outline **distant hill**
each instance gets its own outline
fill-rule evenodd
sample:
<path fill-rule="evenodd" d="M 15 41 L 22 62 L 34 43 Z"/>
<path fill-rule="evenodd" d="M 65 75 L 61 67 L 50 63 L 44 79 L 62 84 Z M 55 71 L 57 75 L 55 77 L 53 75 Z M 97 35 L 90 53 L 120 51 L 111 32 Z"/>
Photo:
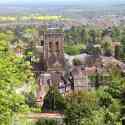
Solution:
<path fill-rule="evenodd" d="M 78 19 L 82 17 L 87 17 L 104 15 L 109 14 L 124 14 L 125 8 L 125 1 L 123 0 L 92 0 L 95 2 L 87 2 L 87 0 L 55 0 L 52 2 L 53 0 L 47 0 L 46 2 L 42 2 L 44 1 L 42 0 L 38 2 L 37 1 L 37 0 L 31 2 L 31 0 L 26 0 L 30 2 L 23 2 L 20 0 L 14 0 L 17 2 L 7 3 L 1 3 L 0 1 L 0 15 L 20 15 L 33 14 L 31 13 L 37 14 L 39 13 L 45 15 L 59 15 L 63 16 L 72 17 Z"/>

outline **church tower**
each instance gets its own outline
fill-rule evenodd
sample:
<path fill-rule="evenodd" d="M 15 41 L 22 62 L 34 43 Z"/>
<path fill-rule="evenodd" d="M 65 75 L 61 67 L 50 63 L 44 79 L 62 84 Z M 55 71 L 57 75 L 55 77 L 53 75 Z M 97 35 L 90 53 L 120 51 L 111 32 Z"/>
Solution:
<path fill-rule="evenodd" d="M 63 71 L 64 67 L 64 33 L 60 32 L 45 32 L 44 35 L 44 42 L 43 53 L 43 57 L 46 63 L 47 70 L 48 72 L 53 71 L 54 71 L 58 72 Z"/>
<path fill-rule="evenodd" d="M 39 88 L 38 86 L 37 97 L 37 103 L 41 105 L 43 104 L 43 102 L 44 96 L 45 96 L 49 86 L 53 85 L 59 86 L 59 85 L 61 81 L 61 77 L 63 76 L 64 70 L 64 33 L 60 32 L 50 31 L 46 32 L 41 32 L 40 35 L 39 43 L 38 43 L 40 47 L 41 53 L 41 61 L 40 65 L 44 66 L 43 67 L 43 68 L 40 75 L 39 74 L 38 82 Z"/>

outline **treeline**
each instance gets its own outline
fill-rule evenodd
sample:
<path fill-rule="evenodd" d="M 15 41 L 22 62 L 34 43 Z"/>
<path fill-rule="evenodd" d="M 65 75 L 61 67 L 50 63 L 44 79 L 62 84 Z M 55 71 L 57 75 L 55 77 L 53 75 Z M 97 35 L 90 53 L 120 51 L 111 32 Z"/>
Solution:
<path fill-rule="evenodd" d="M 95 27 L 85 26 L 82 26 L 78 27 L 73 27 L 70 29 L 65 31 L 65 42 L 71 44 L 77 44 L 82 43 L 86 44 L 86 43 L 91 41 L 92 42 L 96 44 L 97 43 L 101 43 L 101 41 L 104 37 L 105 36 L 107 35 L 111 37 L 114 43 L 115 42 L 121 42 L 124 37 L 125 29 L 125 27 L 111 27 L 103 29 Z"/>
<path fill-rule="evenodd" d="M 115 27 L 102 29 L 94 27 L 85 26 L 82 26 L 78 27 L 73 27 L 69 30 L 65 31 L 65 44 L 66 44 L 65 48 L 65 52 L 69 54 L 79 54 L 85 52 L 91 54 L 95 53 L 95 51 L 93 47 L 97 45 L 100 45 L 100 51 L 103 51 L 104 55 L 112 55 L 113 48 L 112 47 L 113 43 L 120 43 L 121 45 L 120 49 L 118 50 L 116 50 L 119 55 L 120 56 L 124 57 L 125 47 L 125 27 Z M 76 46 L 74 48 L 74 51 L 72 50 L 72 46 Z M 69 52 L 72 51 L 72 53 Z M 80 47 L 78 46 L 81 45 Z"/>

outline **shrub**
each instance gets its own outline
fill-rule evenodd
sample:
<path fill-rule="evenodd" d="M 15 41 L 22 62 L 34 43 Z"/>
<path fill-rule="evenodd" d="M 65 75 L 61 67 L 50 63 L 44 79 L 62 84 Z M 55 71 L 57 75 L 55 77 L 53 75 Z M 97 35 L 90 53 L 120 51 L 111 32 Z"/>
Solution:
<path fill-rule="evenodd" d="M 81 49 L 85 48 L 84 47 L 84 45 L 82 44 L 75 44 L 77 45 L 73 44 L 75 45 L 65 45 L 64 49 L 65 53 L 69 54 L 70 55 L 77 55 L 81 53 Z"/>
<path fill-rule="evenodd" d="M 59 92 L 57 88 L 53 87 L 51 87 L 48 92 L 46 96 L 45 97 L 43 107 L 43 111 L 48 112 L 48 111 L 51 112 L 63 112 L 65 107 L 65 102 L 63 97 Z"/>
<path fill-rule="evenodd" d="M 50 119 L 40 119 L 37 123 L 36 121 L 36 125 L 58 125 L 56 120 Z"/>

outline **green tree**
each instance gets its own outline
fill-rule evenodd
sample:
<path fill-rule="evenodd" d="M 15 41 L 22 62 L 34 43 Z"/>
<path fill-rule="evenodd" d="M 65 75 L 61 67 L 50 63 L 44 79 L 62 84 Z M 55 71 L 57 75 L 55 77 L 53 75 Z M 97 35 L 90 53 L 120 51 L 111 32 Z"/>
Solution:
<path fill-rule="evenodd" d="M 96 36 L 96 31 L 92 29 L 89 31 L 90 38 L 90 42 L 91 40 L 95 45 L 96 41 L 96 38 L 97 34 Z"/>
<path fill-rule="evenodd" d="M 37 123 L 36 121 L 36 125 L 58 125 L 57 121 L 52 119 L 40 119 Z"/>
<path fill-rule="evenodd" d="M 87 43 L 88 39 L 88 33 L 86 27 L 83 27 L 81 30 L 81 34 L 80 32 L 81 38 L 81 43 Z"/>
<path fill-rule="evenodd" d="M 71 94 L 67 96 L 66 101 L 66 108 L 64 113 L 65 117 L 65 121 L 66 125 L 81 125 L 81 123 L 83 119 L 88 117 L 92 115 L 92 111 L 96 108 L 96 97 L 94 93 L 92 92 L 80 92 L 76 93 L 71 93 Z"/>
<path fill-rule="evenodd" d="M 112 37 L 114 41 L 120 41 L 121 34 L 120 29 L 122 28 L 118 27 L 113 27 L 112 30 Z"/>
<path fill-rule="evenodd" d="M 52 112 L 63 112 L 65 107 L 65 103 L 64 98 L 59 92 L 59 90 L 55 87 L 53 86 L 52 88 L 51 86 L 47 94 L 44 99 L 43 110 L 44 111 L 46 111 L 49 112 L 47 111 Z"/>
<path fill-rule="evenodd" d="M 36 107 L 36 98 L 33 92 L 28 92 L 30 93 L 26 93 L 25 96 L 25 102 L 28 106 L 32 108 L 32 107 Z"/>
<path fill-rule="evenodd" d="M 112 48 L 112 41 L 111 37 L 107 36 L 106 35 L 103 39 L 102 44 L 103 52 L 105 56 L 111 56 L 113 51 Z"/>
<path fill-rule="evenodd" d="M 0 124 L 3 125 L 10 125 L 10 121 L 12 116 L 13 116 L 13 113 L 18 112 L 26 111 L 29 109 L 27 105 L 25 103 L 25 99 L 24 95 L 16 91 L 19 87 L 24 85 L 25 84 L 31 83 L 31 81 L 34 81 L 33 74 L 31 71 L 31 65 L 30 67 L 29 63 L 25 62 L 23 58 L 16 57 L 14 54 L 9 51 L 9 47 L 7 43 L 9 42 L 5 40 L 4 40 L 3 36 L 0 41 L 1 44 L 2 43 L 2 39 L 5 41 L 4 45 L 2 45 L 0 44 L 0 49 L 2 46 L 3 50 L 5 48 L 7 48 L 6 54 L 1 56 L 0 54 Z"/>

